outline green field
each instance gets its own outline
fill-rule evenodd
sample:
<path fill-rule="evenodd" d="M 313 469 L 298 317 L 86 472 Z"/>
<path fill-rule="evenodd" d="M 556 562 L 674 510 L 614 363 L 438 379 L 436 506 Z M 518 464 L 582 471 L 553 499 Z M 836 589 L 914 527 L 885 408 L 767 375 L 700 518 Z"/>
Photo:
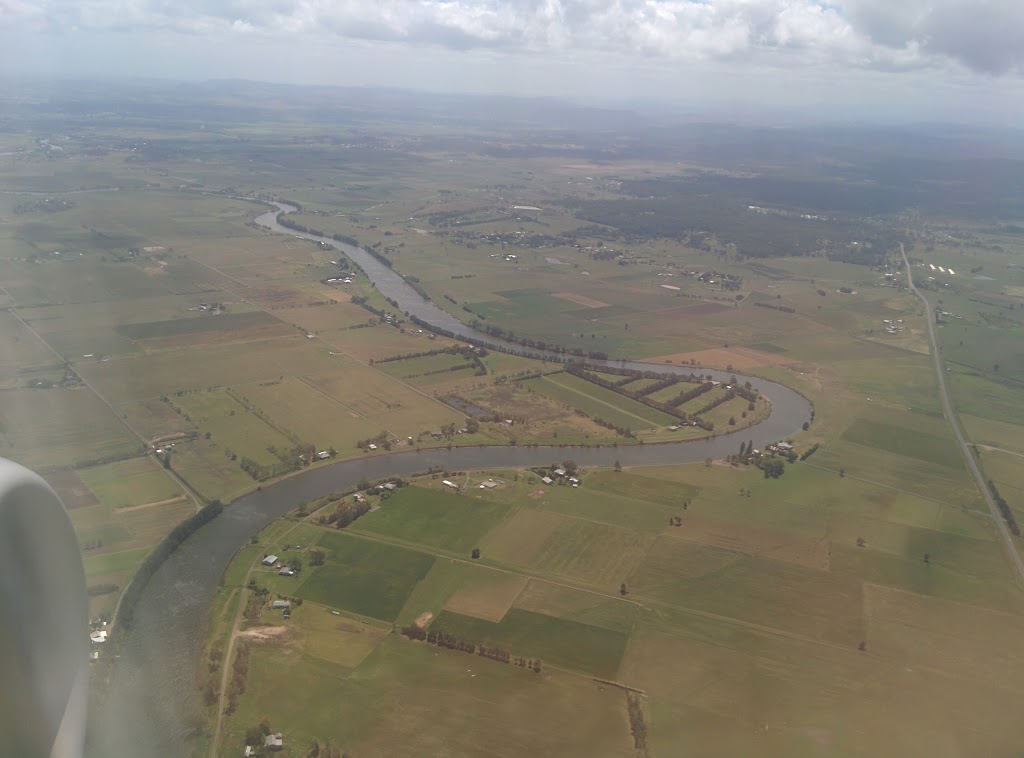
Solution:
<path fill-rule="evenodd" d="M 224 646 L 236 612 L 252 597 L 245 578 L 253 559 L 270 550 L 303 564 L 294 578 L 257 565 L 257 586 L 307 602 L 241 624 L 252 650 L 245 690 L 225 722 L 222 744 L 190 749 L 213 733 L 216 705 L 175 733 L 182 755 L 241 755 L 244 734 L 263 720 L 286 734 L 285 755 L 305 755 L 312 738 L 353 756 L 1000 755 L 1019 754 L 1024 593 L 943 412 L 921 303 L 906 286 L 902 244 L 919 288 L 942 316 L 935 325 L 956 412 L 983 469 L 1024 522 L 1024 315 L 1020 192 L 1009 149 L 989 139 L 992 171 L 963 170 L 942 146 L 978 138 L 957 128 L 814 133 L 790 127 L 702 126 L 637 113 L 581 112 L 561 102 L 557 123 L 536 106 L 259 85 L 259 108 L 244 108 L 253 86 L 75 85 L 71 94 L 40 81 L 0 97 L 0 454 L 44 472 L 67 504 L 84 554 L 92 615 L 109 613 L 145 555 L 204 499 L 230 501 L 261 484 L 239 468 L 242 457 L 269 465 L 298 443 L 358 456 L 357 442 L 382 435 L 398 450 L 456 445 L 550 446 L 550 462 L 586 458 L 579 445 L 644 445 L 703 434 L 660 411 L 567 373 L 562 364 L 490 352 L 480 377 L 455 353 L 380 361 L 464 344 L 423 332 L 358 271 L 350 285 L 322 283 L 338 274 L 338 251 L 252 226 L 265 207 L 226 195 L 294 199 L 304 207 L 293 221 L 356 238 L 458 320 L 531 347 L 729 372 L 790 385 L 814 403 L 810 428 L 788 430 L 798 451 L 817 450 L 776 479 L 736 462 L 580 471 L 581 487 L 544 486 L 529 467 L 418 476 L 344 531 L 293 516 L 270 525 L 229 566 L 209 620 L 211 646 Z M 541 674 L 400 636 L 409 623 L 544 661 Z M 719 435 L 767 413 L 736 398 L 704 414 Z M 480 432 L 437 439 L 430 432 L 468 423 L 453 396 L 481 406 Z M 633 740 L 627 696 L 646 718 L 646 748 Z M 726 394 L 719 387 L 678 408 L 689 414 Z M 167 473 L 144 451 L 173 442 Z M 198 655 L 203 678 L 221 673 L 208 648 Z M 693 385 L 677 384 L 650 397 L 665 402 Z M 463 494 L 443 491 L 441 477 L 457 477 Z M 425 449 L 422 468 L 450 460 Z M 394 312 L 394 325 L 358 305 Z M 930 260 L 959 274 L 932 275 Z"/>
<path fill-rule="evenodd" d="M 114 508 L 142 505 L 177 498 L 183 498 L 184 494 L 176 483 L 149 458 L 144 458 L 82 470 L 81 478 L 104 504 Z"/>
<path fill-rule="evenodd" d="M 413 486 L 400 489 L 383 503 L 380 509 L 361 518 L 353 525 L 352 530 L 382 535 L 458 553 L 468 553 L 491 528 L 508 516 L 510 510 L 502 505 L 478 500 L 444 491 Z"/>
<path fill-rule="evenodd" d="M 533 658 L 539 657 L 547 663 L 579 671 L 603 678 L 614 679 L 628 639 L 625 634 L 590 625 L 512 608 L 498 624 L 446 611 L 433 622 L 432 627 L 460 638 L 490 647 L 500 647 L 516 655 Z"/>
<path fill-rule="evenodd" d="M 328 562 L 322 567 L 311 571 L 297 591 L 300 596 L 312 602 L 387 621 L 395 619 L 415 585 L 427 574 L 434 560 L 430 555 L 398 547 L 328 532 L 318 543 L 328 554 Z"/>
<path fill-rule="evenodd" d="M 537 392 L 577 409 L 592 418 L 599 418 L 624 428 L 641 430 L 652 429 L 659 425 L 669 425 L 677 423 L 676 419 L 633 400 L 569 374 L 559 374 L 526 380 L 523 384 Z"/>

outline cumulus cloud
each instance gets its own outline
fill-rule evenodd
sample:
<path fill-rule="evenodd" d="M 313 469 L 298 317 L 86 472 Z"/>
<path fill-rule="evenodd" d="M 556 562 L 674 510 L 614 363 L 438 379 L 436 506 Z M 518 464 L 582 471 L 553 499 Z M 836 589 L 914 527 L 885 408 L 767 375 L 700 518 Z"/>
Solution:
<path fill-rule="evenodd" d="M 24 26 L 50 32 L 73 29 L 141 31 L 152 29 L 185 33 L 289 36 L 324 34 L 353 39 L 396 41 L 454 49 L 489 48 L 544 53 L 603 52 L 613 55 L 647 56 L 667 60 L 745 60 L 810 64 L 821 62 L 889 70 L 944 65 L 953 60 L 977 71 L 1000 74 L 1024 68 L 1024 2 L 1017 0 L 652 0 L 173 0 L 0 0 L 0 26 Z"/>

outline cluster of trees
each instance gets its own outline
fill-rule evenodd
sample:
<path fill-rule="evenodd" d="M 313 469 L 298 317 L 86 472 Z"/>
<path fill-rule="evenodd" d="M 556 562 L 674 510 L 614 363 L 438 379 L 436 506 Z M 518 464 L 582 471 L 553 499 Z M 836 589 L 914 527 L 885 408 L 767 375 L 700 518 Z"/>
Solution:
<path fill-rule="evenodd" d="M 333 524 L 339 529 L 345 528 L 363 515 L 370 511 L 371 507 L 369 503 L 364 500 L 363 502 L 355 501 L 351 503 L 340 501 L 332 513 L 325 515 L 321 515 L 318 520 L 322 524 Z"/>
<path fill-rule="evenodd" d="M 392 444 L 387 431 L 383 431 L 374 437 L 370 438 L 357 440 L 356 447 L 363 449 L 367 448 L 371 444 L 375 444 L 380 446 L 387 450 L 391 449 Z"/>
<path fill-rule="evenodd" d="M 1009 505 L 997 489 L 995 483 L 990 479 L 988 482 L 988 486 L 995 501 L 999 509 L 1011 532 L 1015 536 L 1021 536 L 1021 530 L 1017 522 L 1014 514 Z"/>
<path fill-rule="evenodd" d="M 799 456 L 799 460 L 804 461 L 815 453 L 820 447 L 820 443 L 816 443 L 810 447 Z"/>
<path fill-rule="evenodd" d="M 231 715 L 236 710 L 238 698 L 245 692 L 249 665 L 250 647 L 249 642 L 239 641 L 236 656 L 232 666 L 231 678 L 227 690 L 227 701 L 224 711 L 225 715 Z M 269 730 L 265 733 L 270 734 Z"/>
<path fill-rule="evenodd" d="M 168 535 L 143 561 L 122 597 L 118 610 L 118 627 L 128 628 L 132 625 L 135 606 L 149 580 L 160 566 L 189 535 L 222 513 L 223 506 L 219 499 L 213 501 L 176 526 Z"/>
<path fill-rule="evenodd" d="M 423 641 L 444 648 L 481 656 L 499 662 L 508 664 L 513 663 L 518 666 L 532 670 L 536 673 L 541 673 L 541 659 L 530 659 L 517 656 L 513 657 L 511 653 L 498 647 L 487 647 L 463 640 L 443 631 L 426 630 L 414 624 L 406 626 L 401 629 L 401 634 L 412 640 Z"/>
<path fill-rule="evenodd" d="M 646 758 L 649 754 L 648 743 L 648 732 L 641 704 L 640 695 L 635 692 L 627 692 L 627 706 L 631 732 L 634 740 L 634 747 L 639 758 Z"/>
<path fill-rule="evenodd" d="M 257 481 L 265 481 L 309 465 L 315 458 L 315 446 L 307 444 L 300 444 L 288 450 L 281 450 L 273 446 L 267 447 L 268 451 L 278 459 L 278 463 L 268 464 L 262 464 L 247 457 L 242 457 L 239 467 Z"/>
<path fill-rule="evenodd" d="M 700 416 L 733 399 L 739 394 L 735 388 L 729 390 L 722 396 L 708 403 L 697 410 L 692 412 L 691 416 Z"/>
<path fill-rule="evenodd" d="M 785 472 L 785 465 L 782 459 L 774 457 L 762 457 L 758 460 L 757 465 L 763 472 L 765 478 L 780 478 Z"/>
<path fill-rule="evenodd" d="M 635 438 L 635 435 L 629 427 L 624 427 L 599 417 L 591 417 L 591 420 L 598 425 L 611 430 L 624 437 L 631 439 Z"/>

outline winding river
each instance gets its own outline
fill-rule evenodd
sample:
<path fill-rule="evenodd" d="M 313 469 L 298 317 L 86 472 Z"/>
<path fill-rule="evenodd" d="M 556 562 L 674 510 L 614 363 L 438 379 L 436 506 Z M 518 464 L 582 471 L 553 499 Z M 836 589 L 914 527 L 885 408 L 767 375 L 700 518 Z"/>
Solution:
<path fill-rule="evenodd" d="M 336 491 L 354 489 L 360 480 L 410 475 L 434 467 L 452 470 L 525 467 L 546 464 L 569 457 L 582 466 L 612 466 L 617 459 L 625 466 L 690 463 L 734 453 L 739 446 L 735 433 L 684 442 L 604 448 L 519 447 L 501 446 L 410 451 L 319 465 L 236 500 L 223 514 L 191 535 L 153 575 L 136 607 L 134 626 L 120 640 L 105 701 L 92 707 L 88 755 L 103 756 L 179 756 L 189 753 L 190 734 L 200 722 L 197 680 L 198 656 L 207 626 L 208 612 L 222 574 L 234 554 L 255 533 L 302 502 Z M 296 232 L 277 223 L 277 210 L 259 216 L 255 223 L 271 231 L 326 243 L 356 262 L 383 295 L 398 303 L 398 308 L 437 327 L 478 342 L 546 358 L 562 358 L 506 343 L 470 328 L 415 292 L 401 276 L 361 249 L 313 234 Z M 812 413 L 808 401 L 792 389 L 761 379 L 750 379 L 773 404 L 770 417 L 757 425 L 741 430 L 743 440 L 751 439 L 759 447 L 797 432 Z M 689 374 L 694 367 L 609 360 L 608 365 Z M 732 374 L 701 369 L 703 373 L 727 380 Z M 294 212 L 295 207 L 275 202 L 280 212 Z M 736 375 L 741 383 L 749 378 Z"/>

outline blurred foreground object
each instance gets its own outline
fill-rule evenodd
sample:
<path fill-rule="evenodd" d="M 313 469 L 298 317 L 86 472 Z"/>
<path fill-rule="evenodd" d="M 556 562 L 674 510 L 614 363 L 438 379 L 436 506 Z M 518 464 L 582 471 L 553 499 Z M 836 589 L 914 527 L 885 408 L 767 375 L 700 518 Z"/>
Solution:
<path fill-rule="evenodd" d="M 79 547 L 69 516 L 54 490 L 39 475 L 9 460 L 0 458 L 0 668 L 5 684 L 0 702 L 0 754 L 21 757 L 79 758 L 83 753 L 89 649 L 88 626 L 88 599 Z"/>

